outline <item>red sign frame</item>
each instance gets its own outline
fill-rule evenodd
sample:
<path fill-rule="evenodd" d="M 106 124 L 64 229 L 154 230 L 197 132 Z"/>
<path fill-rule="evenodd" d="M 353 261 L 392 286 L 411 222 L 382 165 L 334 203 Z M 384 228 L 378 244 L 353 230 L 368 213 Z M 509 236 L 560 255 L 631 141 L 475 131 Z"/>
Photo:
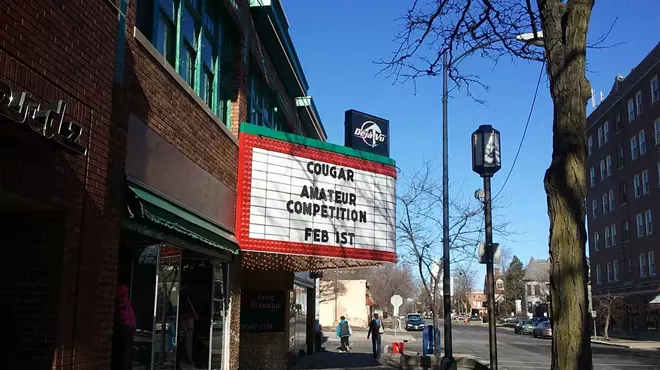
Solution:
<path fill-rule="evenodd" d="M 236 219 L 237 237 L 240 249 L 244 251 L 273 253 L 297 255 L 385 262 L 397 263 L 397 256 L 395 252 L 372 250 L 352 247 L 348 248 L 308 243 L 281 241 L 251 238 L 249 234 L 252 173 L 252 161 L 253 147 L 311 159 L 385 175 L 396 178 L 397 171 L 395 166 L 359 158 L 340 153 L 285 141 L 262 135 L 242 131 L 239 136 L 239 159 Z"/>

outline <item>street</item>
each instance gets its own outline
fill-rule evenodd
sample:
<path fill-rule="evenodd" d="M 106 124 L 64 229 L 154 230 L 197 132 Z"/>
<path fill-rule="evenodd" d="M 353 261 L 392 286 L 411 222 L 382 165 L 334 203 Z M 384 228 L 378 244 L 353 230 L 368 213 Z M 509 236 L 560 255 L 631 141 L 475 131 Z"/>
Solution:
<path fill-rule="evenodd" d="M 511 369 L 550 369 L 551 339 L 544 339 L 534 338 L 529 335 L 514 334 L 513 330 L 506 328 L 498 328 L 497 333 L 498 355 L 498 362 L 500 368 Z M 604 345 L 592 344 L 592 349 L 595 369 L 645 369 L 660 368 L 660 350 L 637 350 Z M 487 326 L 465 324 L 453 322 L 452 327 L 454 356 L 468 355 L 476 358 L 484 363 L 489 363 L 489 342 Z M 422 332 L 408 332 L 416 340 L 406 343 L 406 349 L 421 353 L 422 343 Z"/>

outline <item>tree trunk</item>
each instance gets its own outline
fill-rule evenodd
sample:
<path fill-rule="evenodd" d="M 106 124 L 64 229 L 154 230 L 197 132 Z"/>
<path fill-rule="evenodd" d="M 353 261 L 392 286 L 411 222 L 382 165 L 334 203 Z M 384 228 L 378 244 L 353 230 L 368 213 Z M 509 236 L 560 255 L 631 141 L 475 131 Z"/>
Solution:
<path fill-rule="evenodd" d="M 608 311 L 605 317 L 604 330 L 604 332 L 603 332 L 605 340 L 609 340 L 609 332 L 610 316 L 612 315 Z"/>
<path fill-rule="evenodd" d="M 553 325 L 552 352 L 552 370 L 584 370 L 593 368 L 590 343 L 587 290 L 587 266 L 585 252 L 586 235 L 585 218 L 587 142 L 586 137 L 586 104 L 591 95 L 590 85 L 585 76 L 586 58 L 586 37 L 593 0 L 570 0 L 565 4 L 557 0 L 537 0 L 541 16 L 550 89 L 554 107 L 552 161 L 546 172 L 544 182 L 547 199 L 550 228 L 549 246 L 551 263 L 550 280 L 550 296 Z"/>

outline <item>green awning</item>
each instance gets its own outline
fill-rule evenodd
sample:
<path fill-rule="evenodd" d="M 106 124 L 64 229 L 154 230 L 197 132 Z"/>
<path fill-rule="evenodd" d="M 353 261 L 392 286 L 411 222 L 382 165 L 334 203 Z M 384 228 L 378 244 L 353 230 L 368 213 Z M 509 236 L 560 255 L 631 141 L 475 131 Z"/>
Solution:
<path fill-rule="evenodd" d="M 198 216 L 180 206 L 138 186 L 131 184 L 127 186 L 134 196 L 132 200 L 128 200 L 127 209 L 130 213 L 122 221 L 122 225 L 138 231 L 144 232 L 151 228 L 150 236 L 161 237 L 165 242 L 167 234 L 171 234 L 176 241 L 182 240 L 196 244 L 202 244 L 206 246 L 227 251 L 233 254 L 239 254 L 238 243 L 232 234 L 221 227 Z"/>

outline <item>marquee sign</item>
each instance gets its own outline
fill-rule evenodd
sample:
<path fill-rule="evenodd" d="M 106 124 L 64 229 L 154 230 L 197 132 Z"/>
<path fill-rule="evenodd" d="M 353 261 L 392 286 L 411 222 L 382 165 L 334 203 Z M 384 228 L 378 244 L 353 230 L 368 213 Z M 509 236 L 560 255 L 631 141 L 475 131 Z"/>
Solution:
<path fill-rule="evenodd" d="M 242 123 L 239 139 L 240 144 L 237 213 L 238 238 L 240 250 L 325 257 L 337 257 L 375 261 L 396 262 L 395 239 L 395 195 L 396 167 L 390 158 L 281 132 L 249 124 Z"/>

